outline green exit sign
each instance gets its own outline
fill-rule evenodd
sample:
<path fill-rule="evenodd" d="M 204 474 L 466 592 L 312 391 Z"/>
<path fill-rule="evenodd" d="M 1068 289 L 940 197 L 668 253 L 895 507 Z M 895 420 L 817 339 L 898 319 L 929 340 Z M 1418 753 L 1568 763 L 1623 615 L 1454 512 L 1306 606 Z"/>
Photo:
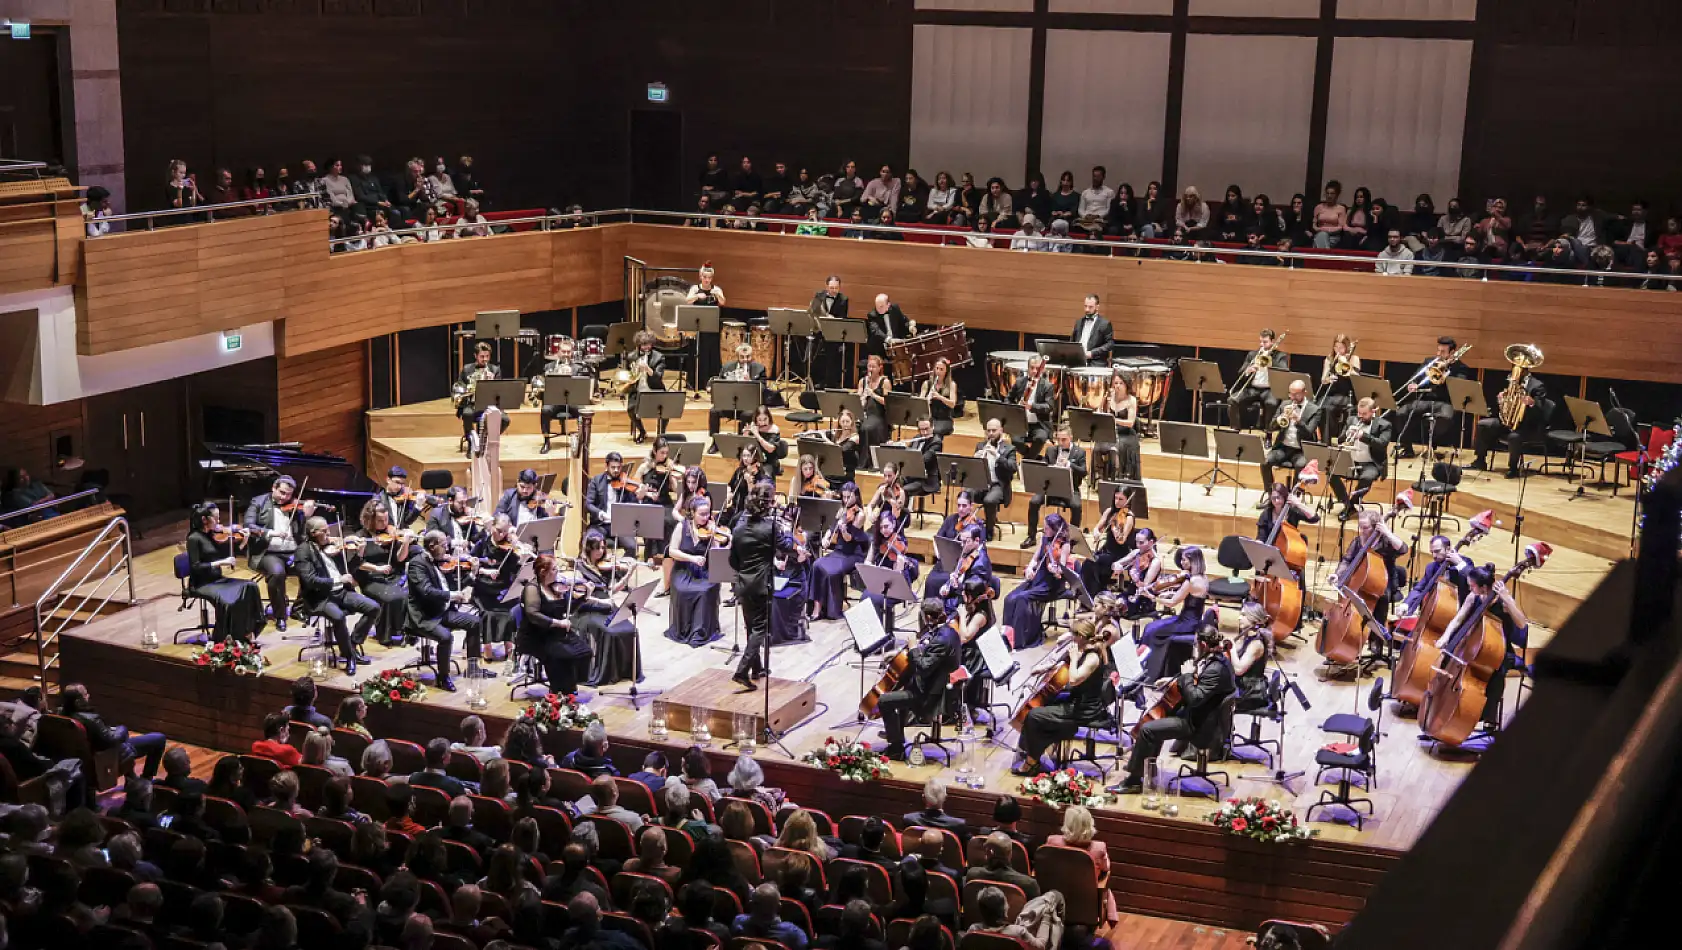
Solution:
<path fill-rule="evenodd" d="M 234 352 L 240 350 L 243 344 L 242 334 L 237 333 L 223 333 L 223 344 L 225 352 Z"/>

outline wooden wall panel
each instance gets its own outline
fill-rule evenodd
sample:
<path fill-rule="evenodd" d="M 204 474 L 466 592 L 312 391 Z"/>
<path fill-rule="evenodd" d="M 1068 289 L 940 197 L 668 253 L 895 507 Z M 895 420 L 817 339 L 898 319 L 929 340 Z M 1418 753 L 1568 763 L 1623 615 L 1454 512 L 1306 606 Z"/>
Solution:
<path fill-rule="evenodd" d="M 55 431 L 64 430 L 74 435 L 78 450 L 82 452 L 83 404 L 81 400 L 42 406 L 8 403 L 0 407 L 0 471 L 15 467 L 27 468 L 37 479 L 59 480 L 53 473 L 54 461 L 49 441 Z"/>
<path fill-rule="evenodd" d="M 63 178 L 0 182 L 0 294 L 36 290 L 73 283 L 79 271 L 83 228 L 79 210 L 80 191 Z"/>
<path fill-rule="evenodd" d="M 397 331 L 401 325 L 403 301 L 400 251 L 393 249 L 330 256 L 321 266 L 293 271 L 288 284 L 287 317 L 277 334 L 277 356 L 286 357 L 345 344 Z"/>
<path fill-rule="evenodd" d="M 277 360 L 277 383 L 279 411 L 279 438 L 284 441 L 300 441 L 307 451 L 334 453 L 360 463 L 365 454 L 363 417 L 367 405 L 368 373 L 364 343 L 356 342 Z"/>
<path fill-rule="evenodd" d="M 550 287 L 553 271 L 551 260 L 552 234 L 534 231 L 484 238 L 387 248 L 372 252 L 395 255 L 401 263 L 401 284 L 394 288 L 403 296 L 402 329 L 473 320 L 476 311 L 498 309 L 529 311 L 549 309 L 552 295 Z"/>

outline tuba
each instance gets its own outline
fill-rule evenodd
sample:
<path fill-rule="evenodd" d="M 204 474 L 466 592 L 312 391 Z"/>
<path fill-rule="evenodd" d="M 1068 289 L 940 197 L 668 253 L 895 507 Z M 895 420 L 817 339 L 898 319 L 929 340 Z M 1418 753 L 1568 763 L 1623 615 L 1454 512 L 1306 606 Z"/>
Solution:
<path fill-rule="evenodd" d="M 1513 366 L 1507 385 L 1500 395 L 1498 401 L 1500 421 L 1509 429 L 1517 429 L 1525 414 L 1525 381 L 1533 369 L 1542 365 L 1544 361 L 1544 355 L 1541 349 L 1533 344 L 1511 344 L 1504 349 L 1504 356 Z"/>

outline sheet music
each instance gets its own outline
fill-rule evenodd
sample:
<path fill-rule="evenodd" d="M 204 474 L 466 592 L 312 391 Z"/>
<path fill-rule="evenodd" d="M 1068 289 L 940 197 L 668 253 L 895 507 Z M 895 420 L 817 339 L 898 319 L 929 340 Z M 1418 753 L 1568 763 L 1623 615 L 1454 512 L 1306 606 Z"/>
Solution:
<path fill-rule="evenodd" d="M 1125 688 L 1128 684 L 1137 682 L 1144 676 L 1144 672 L 1137 646 L 1131 639 L 1125 637 L 1111 647 L 1112 658 L 1121 678 L 1121 685 Z"/>
<path fill-rule="evenodd" d="M 853 637 L 855 648 L 862 654 L 871 652 L 889 638 L 881 623 L 874 605 L 868 599 L 862 599 L 844 612 L 844 618 Z"/>
<path fill-rule="evenodd" d="M 975 641 L 983 659 L 985 668 L 985 674 L 996 682 L 1006 684 L 1018 665 L 1002 634 L 1002 625 L 996 624 L 977 637 Z"/>

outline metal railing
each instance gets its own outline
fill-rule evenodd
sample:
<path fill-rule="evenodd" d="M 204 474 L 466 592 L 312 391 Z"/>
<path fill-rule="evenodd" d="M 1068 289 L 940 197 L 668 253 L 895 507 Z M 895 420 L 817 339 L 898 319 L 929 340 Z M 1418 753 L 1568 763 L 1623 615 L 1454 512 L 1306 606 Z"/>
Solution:
<path fill-rule="evenodd" d="M 67 503 L 99 495 L 102 489 L 94 488 L 75 493 L 67 496 L 57 497 L 20 509 L 0 514 L 0 524 L 30 513 L 51 509 Z M 4 525 L 0 525 L 0 530 L 4 530 Z"/>
<path fill-rule="evenodd" d="M 0 178 L 11 176 L 19 176 L 38 179 L 43 177 L 42 173 L 52 166 L 44 162 L 0 158 Z"/>
<path fill-rule="evenodd" d="M 48 649 L 67 628 L 86 622 L 99 614 L 127 583 L 126 607 L 137 603 L 134 584 L 131 532 L 127 518 L 119 516 L 107 523 L 74 560 L 43 592 L 34 604 L 34 624 L 39 677 L 42 687 L 46 688 L 48 670 L 57 665 L 59 657 L 56 651 L 49 657 Z M 107 589 L 114 579 L 116 584 Z"/>
<path fill-rule="evenodd" d="M 142 230 L 151 231 L 156 229 L 159 219 L 192 218 L 202 217 L 206 221 L 214 221 L 218 212 L 223 212 L 223 217 L 242 217 L 248 215 L 228 215 L 224 212 L 237 209 L 267 208 L 275 212 L 283 212 L 319 208 L 323 206 L 322 196 L 314 191 L 306 194 L 290 195 L 213 204 L 204 204 L 188 207 L 110 215 L 90 220 L 89 224 L 124 224 L 123 228 L 113 228 L 110 233 L 120 233 L 132 230 L 126 226 L 130 222 L 144 222 L 145 226 Z M 203 223 L 196 221 L 179 221 L 178 223 Z M 89 235 L 95 238 L 102 235 Z"/>
<path fill-rule="evenodd" d="M 545 231 L 593 226 L 602 223 L 602 218 L 624 216 L 627 221 L 632 213 L 629 208 L 616 210 L 562 214 L 547 214 L 488 220 L 483 224 L 463 224 L 459 221 L 380 231 L 366 231 L 359 235 L 328 238 L 330 251 L 378 249 L 374 241 L 380 237 L 399 239 L 382 246 L 398 246 L 402 243 L 432 243 L 442 240 L 467 240 L 479 235 L 456 237 L 456 230 L 463 228 L 485 228 L 493 230 L 518 225 L 536 225 L 532 230 Z M 401 242 L 404 237 L 414 238 L 414 242 Z M 433 232 L 442 236 L 429 237 Z"/>

